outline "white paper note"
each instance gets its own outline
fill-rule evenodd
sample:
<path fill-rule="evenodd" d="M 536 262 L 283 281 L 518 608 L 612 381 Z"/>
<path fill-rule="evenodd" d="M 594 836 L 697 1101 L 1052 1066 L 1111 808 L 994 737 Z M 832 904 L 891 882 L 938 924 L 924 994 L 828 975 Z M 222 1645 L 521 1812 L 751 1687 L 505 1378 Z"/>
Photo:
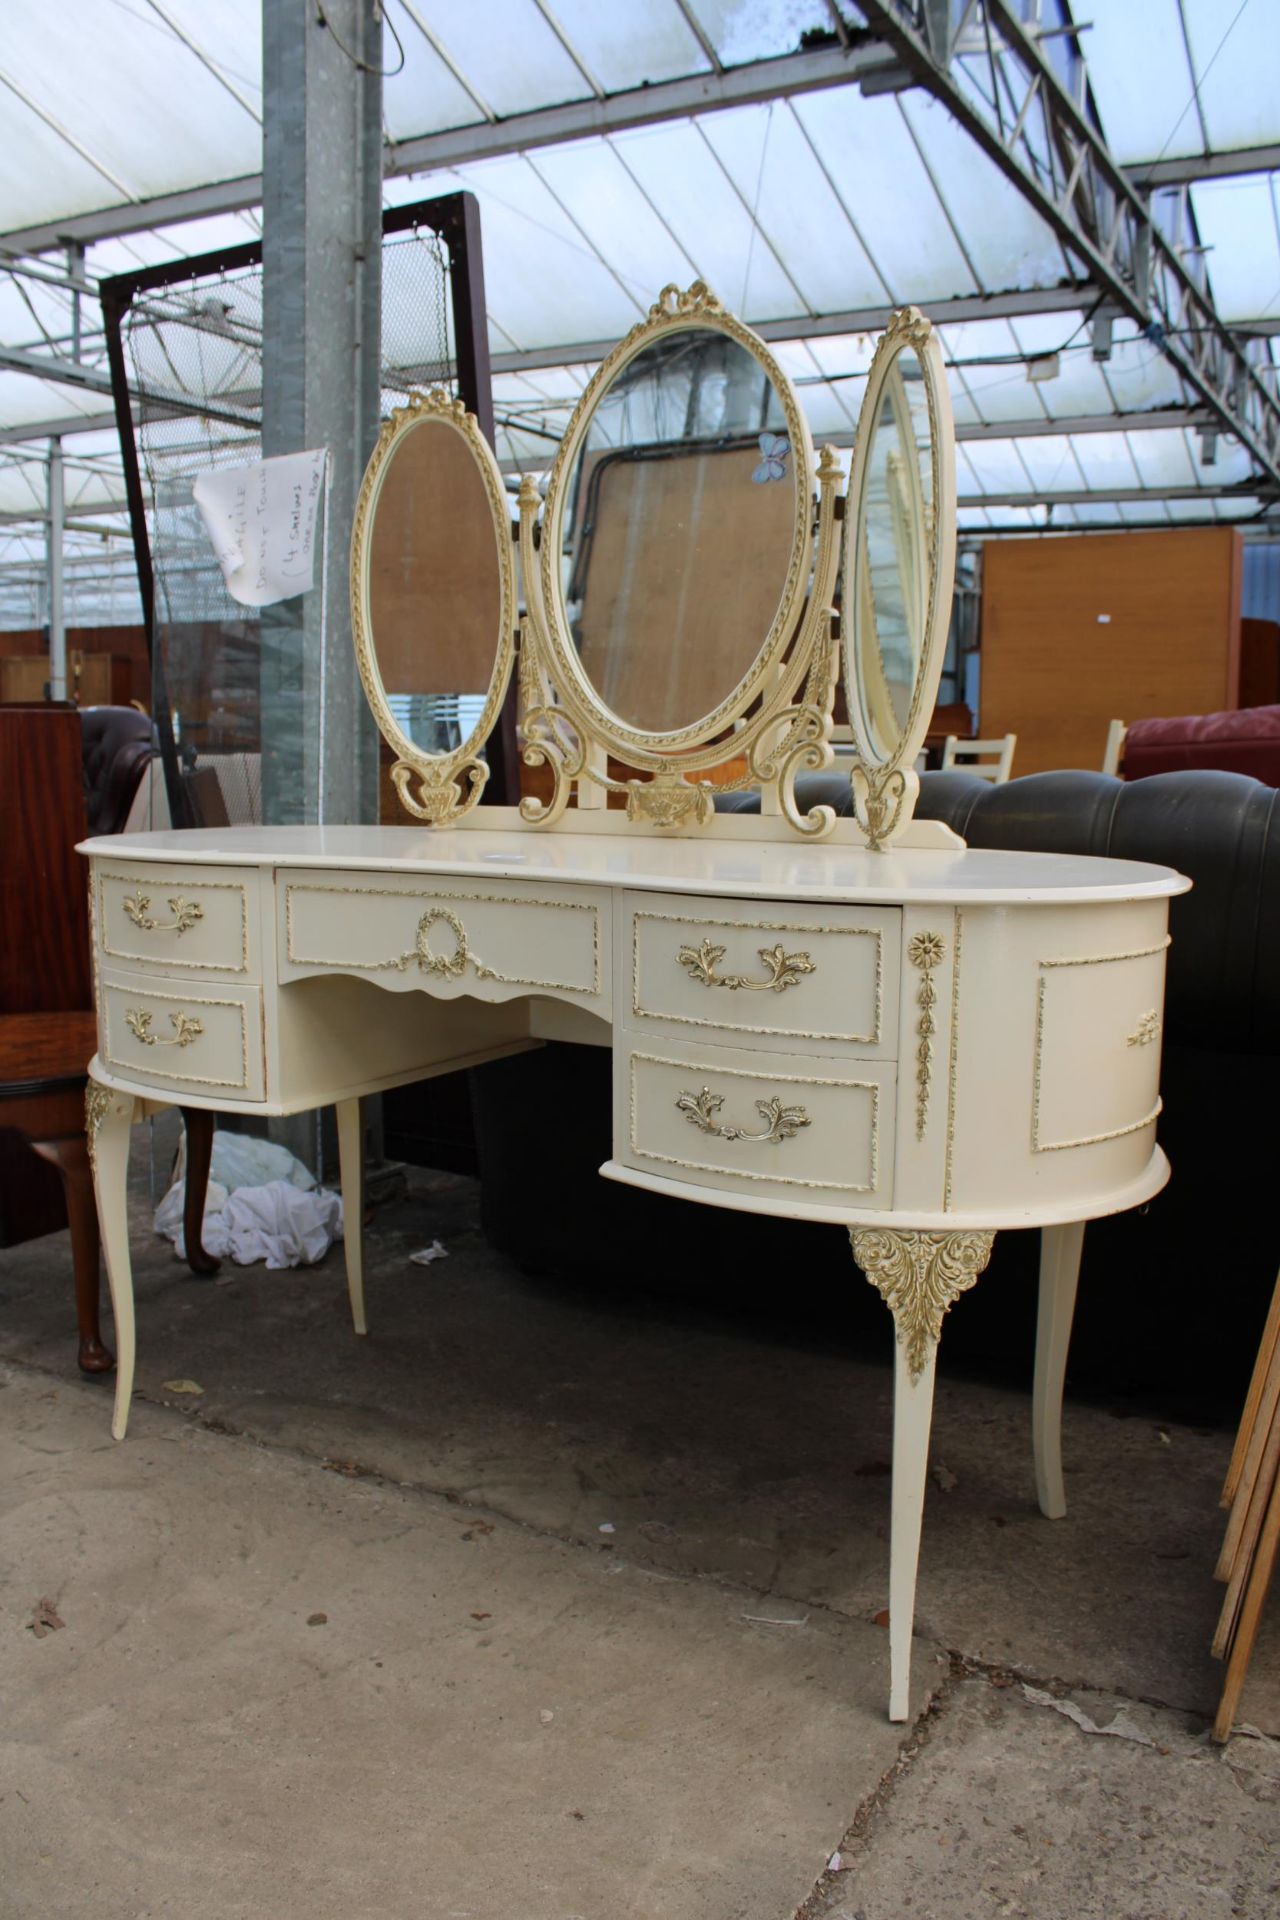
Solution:
<path fill-rule="evenodd" d="M 207 472 L 197 477 L 192 490 L 231 596 L 242 605 L 257 607 L 273 604 L 313 588 L 316 538 L 328 452 L 323 448 Z"/>

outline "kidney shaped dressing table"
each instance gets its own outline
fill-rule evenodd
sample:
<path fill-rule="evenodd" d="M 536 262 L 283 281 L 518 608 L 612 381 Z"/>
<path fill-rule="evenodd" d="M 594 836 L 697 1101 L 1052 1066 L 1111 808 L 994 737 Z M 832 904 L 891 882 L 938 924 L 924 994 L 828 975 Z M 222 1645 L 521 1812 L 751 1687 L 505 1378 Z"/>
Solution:
<path fill-rule="evenodd" d="M 365 1331 L 360 1232 L 360 1096 L 558 1039 L 613 1047 L 613 1152 L 604 1176 L 718 1206 L 839 1223 L 897 1323 L 890 1616 L 891 1718 L 907 1717 L 911 1627 L 938 1338 L 946 1309 L 982 1272 L 1001 1226 L 1045 1228 L 1033 1422 L 1038 1497 L 1050 1517 L 1065 1511 L 1057 1431 L 1084 1220 L 1146 1201 L 1168 1176 L 1155 1136 L 1168 898 L 1187 884 L 1171 870 L 1116 861 L 967 850 L 945 827 L 912 821 L 916 755 L 934 703 L 949 612 L 954 548 L 954 459 L 942 359 L 927 322 L 911 309 L 896 317 L 872 362 L 843 516 L 835 460 L 814 455 L 791 385 L 761 343 L 699 288 L 667 292 L 598 371 L 571 420 L 545 495 L 523 483 L 519 545 L 526 609 L 518 623 L 513 541 L 500 474 L 472 419 L 444 394 L 418 396 L 385 426 L 357 508 L 352 577 L 356 648 L 370 706 L 399 759 L 392 777 L 415 826 L 216 829 L 89 841 L 100 1026 L 87 1112 L 119 1350 L 114 1434 L 124 1436 L 136 1351 L 124 1198 L 131 1121 L 157 1103 L 279 1115 L 336 1103 L 347 1221 L 346 1264 L 356 1332 Z M 518 656 L 523 754 L 545 785 L 517 809 L 476 808 L 488 773 L 482 754 Z M 853 738 L 854 819 L 797 807 L 795 774 L 831 764 L 832 689 L 842 662 Z M 716 814 L 716 792 L 760 786 L 761 815 Z"/>

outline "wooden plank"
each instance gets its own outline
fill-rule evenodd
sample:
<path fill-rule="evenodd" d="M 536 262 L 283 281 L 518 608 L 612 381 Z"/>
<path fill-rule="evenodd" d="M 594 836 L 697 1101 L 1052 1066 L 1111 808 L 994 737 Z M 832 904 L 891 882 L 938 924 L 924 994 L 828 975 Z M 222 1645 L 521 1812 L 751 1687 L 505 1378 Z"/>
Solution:
<path fill-rule="evenodd" d="M 1242 1514 L 1243 1522 L 1232 1559 L 1232 1568 L 1225 1598 L 1211 1650 L 1216 1658 L 1225 1657 L 1232 1645 L 1240 1615 L 1242 1599 L 1247 1590 L 1267 1514 L 1274 1501 L 1280 1473 L 1280 1421 L 1273 1421 L 1268 1430 L 1260 1469 L 1246 1500 L 1240 1497 L 1233 1511 Z"/>
<path fill-rule="evenodd" d="M 1227 1668 L 1223 1692 L 1212 1732 L 1213 1739 L 1220 1743 L 1228 1739 L 1235 1721 L 1249 1664 L 1256 1642 L 1262 1611 L 1273 1577 L 1280 1541 L 1280 1484 L 1279 1480 L 1273 1487 L 1255 1558 L 1244 1594 L 1239 1623 Z"/>
<path fill-rule="evenodd" d="M 1267 1382 L 1280 1336 L 1280 1275 L 1278 1275 L 1233 1450 L 1221 1496 L 1221 1506 L 1230 1508 L 1236 1497 L 1247 1451 L 1252 1441 Z"/>
<path fill-rule="evenodd" d="M 1243 1454 L 1236 1492 L 1232 1504 L 1223 1545 L 1215 1573 L 1217 1579 L 1228 1580 L 1232 1577 L 1257 1479 L 1262 1470 L 1273 1435 L 1280 1434 L 1280 1365 L 1277 1361 L 1277 1350 L 1273 1349 L 1271 1360 L 1264 1378 L 1257 1411 Z"/>

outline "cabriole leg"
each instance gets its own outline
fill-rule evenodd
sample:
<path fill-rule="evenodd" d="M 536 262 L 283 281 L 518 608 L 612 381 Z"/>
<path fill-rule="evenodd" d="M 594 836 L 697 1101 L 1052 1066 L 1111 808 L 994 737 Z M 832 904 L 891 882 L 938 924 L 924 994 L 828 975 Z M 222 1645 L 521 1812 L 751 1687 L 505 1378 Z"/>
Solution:
<path fill-rule="evenodd" d="M 186 1261 L 192 1273 L 206 1279 L 219 1271 L 220 1261 L 204 1249 L 202 1239 L 203 1222 L 208 1186 L 216 1115 L 210 1110 L 183 1106 L 181 1110 L 186 1136 L 183 1233 Z"/>
<path fill-rule="evenodd" d="M 1050 1519 L 1064 1517 L 1066 1506 L 1061 1454 L 1061 1424 L 1063 1391 L 1084 1234 L 1084 1223 L 1042 1228 L 1037 1331 L 1033 1395 L 1033 1441 L 1037 1494 L 1041 1512 Z"/>
<path fill-rule="evenodd" d="M 363 1241 L 363 1136 L 360 1098 L 356 1097 L 335 1103 L 343 1206 L 344 1249 L 349 1293 L 354 1330 L 359 1336 L 367 1333 L 363 1286 L 362 1245 Z"/>
<path fill-rule="evenodd" d="M 972 1286 L 989 1261 L 994 1231 L 939 1232 L 852 1228 L 850 1232 L 854 1259 L 893 1312 L 896 1331 L 890 1587 L 890 1721 L 903 1722 L 909 1717 L 910 1659 L 916 1582 L 932 1414 L 935 1364 L 942 1317 L 960 1293 Z"/>
<path fill-rule="evenodd" d="M 134 1098 L 111 1090 L 90 1079 L 86 1091 L 86 1138 L 93 1171 L 95 1196 L 115 1322 L 117 1361 L 116 1386 L 112 1431 L 114 1439 L 123 1440 L 127 1428 L 135 1364 L 135 1327 L 127 1210 L 127 1177 Z"/>

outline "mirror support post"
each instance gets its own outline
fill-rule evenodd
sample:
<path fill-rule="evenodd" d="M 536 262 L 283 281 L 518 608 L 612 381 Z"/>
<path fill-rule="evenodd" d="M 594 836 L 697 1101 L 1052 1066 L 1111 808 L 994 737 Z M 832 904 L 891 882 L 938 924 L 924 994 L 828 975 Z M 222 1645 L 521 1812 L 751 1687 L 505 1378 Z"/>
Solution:
<path fill-rule="evenodd" d="M 329 449 L 327 575 L 311 592 L 263 610 L 260 679 L 264 823 L 366 823 L 377 818 L 377 736 L 363 698 L 351 641 L 346 559 L 361 476 L 377 435 L 380 379 L 381 269 L 381 12 L 375 0 L 326 0 L 324 28 L 317 26 L 314 9 L 267 6 L 263 12 L 264 145 L 263 262 L 264 301 L 263 452 L 266 457 L 322 447 Z"/>

